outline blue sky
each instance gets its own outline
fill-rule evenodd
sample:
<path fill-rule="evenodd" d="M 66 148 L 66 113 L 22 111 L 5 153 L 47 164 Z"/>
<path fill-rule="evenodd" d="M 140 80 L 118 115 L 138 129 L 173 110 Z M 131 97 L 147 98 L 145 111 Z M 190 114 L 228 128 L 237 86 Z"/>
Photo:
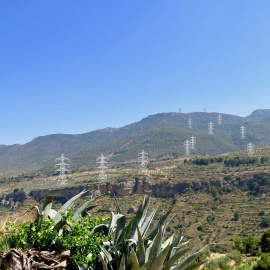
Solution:
<path fill-rule="evenodd" d="M 0 106 L 1 110 L 0 123 L 0 144 L 25 143 L 38 136 L 56 133 L 76 134 L 107 127 L 120 127 L 139 120 L 151 114 L 176 111 L 181 107 L 184 112 L 202 111 L 206 107 L 208 111 L 234 114 L 245 117 L 257 108 L 270 108 L 270 52 L 270 0 L 252 1 L 247 0 L 209 1 L 178 0 L 166 1 L 157 0 L 141 1 L 133 1 L 45 0 L 1 0 L 0 5 Z"/>

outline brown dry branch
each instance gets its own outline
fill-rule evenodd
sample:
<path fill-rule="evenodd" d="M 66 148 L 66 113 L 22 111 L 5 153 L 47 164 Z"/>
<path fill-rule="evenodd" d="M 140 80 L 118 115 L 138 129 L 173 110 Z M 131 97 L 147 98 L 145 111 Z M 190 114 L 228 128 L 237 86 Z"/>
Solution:
<path fill-rule="evenodd" d="M 67 259 L 70 258 L 70 250 L 66 251 L 60 254 L 55 254 L 55 252 L 31 250 L 24 252 L 20 250 L 15 249 L 11 249 L 10 251 L 3 254 L 0 266 L 0 270 L 27 270 L 50 269 L 65 269 L 67 265 Z"/>

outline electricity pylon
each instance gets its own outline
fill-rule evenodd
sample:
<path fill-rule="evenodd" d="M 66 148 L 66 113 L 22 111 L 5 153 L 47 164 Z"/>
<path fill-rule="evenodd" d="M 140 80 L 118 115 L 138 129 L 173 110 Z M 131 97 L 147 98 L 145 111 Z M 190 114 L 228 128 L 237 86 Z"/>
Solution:
<path fill-rule="evenodd" d="M 241 139 L 245 139 L 246 137 L 246 127 L 242 126 L 240 128 Z"/>
<path fill-rule="evenodd" d="M 222 121 L 222 115 L 220 114 L 219 113 L 217 117 L 218 125 L 221 125 Z"/>
<path fill-rule="evenodd" d="M 207 113 L 207 108 L 204 108 L 204 112 Z"/>
<path fill-rule="evenodd" d="M 179 108 L 178 111 L 180 113 L 182 113 L 182 108 Z"/>
<path fill-rule="evenodd" d="M 148 153 L 146 153 L 143 149 L 142 152 L 138 154 L 138 155 L 139 171 L 141 172 L 146 170 L 146 166 L 148 162 Z"/>
<path fill-rule="evenodd" d="M 195 149 L 196 141 L 196 137 L 192 135 L 190 139 L 190 149 L 193 150 Z"/>
<path fill-rule="evenodd" d="M 247 144 L 247 152 L 250 157 L 252 157 L 254 154 L 254 144 L 250 142 L 250 143 Z"/>
<path fill-rule="evenodd" d="M 193 119 L 188 119 L 188 128 L 191 129 L 192 129 L 192 123 L 193 125 L 192 120 Z"/>
<path fill-rule="evenodd" d="M 208 124 L 208 128 L 209 134 L 213 134 L 214 126 L 213 122 L 209 122 Z"/>
<path fill-rule="evenodd" d="M 63 185 L 67 183 L 66 175 L 65 174 L 70 170 L 66 169 L 70 167 L 70 165 L 65 162 L 70 162 L 70 159 L 66 158 L 62 152 L 61 157 L 55 159 L 55 162 L 61 162 L 55 165 L 57 169 L 56 171 L 60 172 L 60 175 L 59 182 L 62 186 Z"/>
<path fill-rule="evenodd" d="M 190 142 L 191 141 L 187 140 L 184 142 L 185 156 L 190 156 Z"/>
<path fill-rule="evenodd" d="M 107 174 L 106 176 L 105 171 L 108 167 L 105 165 L 109 162 L 107 162 L 108 158 L 103 155 L 103 152 L 101 156 L 97 158 L 97 162 L 99 166 L 97 167 L 100 171 L 99 174 L 98 179 L 102 180 L 106 180 L 107 178 Z"/>

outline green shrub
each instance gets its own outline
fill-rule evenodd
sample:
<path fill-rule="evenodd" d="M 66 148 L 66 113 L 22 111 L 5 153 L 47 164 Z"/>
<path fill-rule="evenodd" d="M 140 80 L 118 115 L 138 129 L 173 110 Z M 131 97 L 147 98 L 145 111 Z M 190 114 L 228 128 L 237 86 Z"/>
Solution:
<path fill-rule="evenodd" d="M 242 256 L 240 252 L 238 251 L 233 251 L 226 256 L 228 257 L 232 260 L 235 261 L 235 265 L 238 266 L 241 264 L 242 260 Z"/>
<path fill-rule="evenodd" d="M 249 265 L 244 265 L 239 267 L 235 270 L 252 270 L 252 267 Z"/>
<path fill-rule="evenodd" d="M 253 270 L 269 270 L 270 268 L 270 256 L 267 254 L 262 254 L 262 255 L 260 259 L 257 263 L 253 268 Z"/>
<path fill-rule="evenodd" d="M 243 239 L 239 236 L 235 238 L 234 243 L 233 249 L 238 251 L 243 254 L 245 251 L 244 242 L 243 244 Z"/>

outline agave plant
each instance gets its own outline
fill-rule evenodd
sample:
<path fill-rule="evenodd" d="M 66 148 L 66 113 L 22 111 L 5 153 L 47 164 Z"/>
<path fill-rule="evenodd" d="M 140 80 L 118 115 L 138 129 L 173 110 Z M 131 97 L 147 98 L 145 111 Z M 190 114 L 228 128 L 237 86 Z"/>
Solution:
<path fill-rule="evenodd" d="M 38 231 L 41 227 L 41 225 L 44 218 L 49 218 L 54 219 L 54 226 L 53 228 L 58 231 L 60 235 L 61 234 L 63 226 L 67 224 L 71 226 L 71 225 L 63 216 L 63 214 L 66 214 L 69 209 L 74 205 L 75 201 L 82 197 L 84 195 L 89 191 L 87 190 L 83 190 L 83 191 L 73 197 L 69 200 L 57 211 L 53 209 L 52 210 L 53 196 L 48 196 L 45 201 L 42 211 L 36 206 L 35 207 L 37 211 Z M 77 210 L 72 217 L 72 220 L 77 221 L 79 221 L 80 217 L 84 217 L 88 211 L 94 208 L 99 205 L 92 205 L 92 204 L 99 196 L 98 196 L 91 199 L 85 203 L 80 207 Z"/>
<path fill-rule="evenodd" d="M 150 201 L 150 195 L 146 198 L 144 198 L 134 218 L 126 225 L 126 218 L 122 213 L 116 198 L 115 201 L 117 212 L 116 214 L 112 212 L 111 220 L 109 225 L 100 225 L 93 230 L 96 231 L 102 229 L 104 233 L 114 236 L 113 241 L 100 245 L 100 257 L 104 270 L 144 270 L 148 269 L 153 270 L 170 270 L 189 270 L 197 268 L 205 262 L 200 262 L 190 265 L 191 261 L 204 252 L 204 248 L 192 254 L 187 255 L 191 248 L 186 247 L 190 241 L 182 242 L 184 237 L 182 234 L 174 240 L 174 235 L 170 236 L 168 239 L 164 240 L 165 231 L 174 217 L 164 224 L 165 220 L 169 216 L 171 209 L 161 217 L 151 230 L 149 230 L 158 208 L 156 207 L 148 217 L 146 217 Z"/>

